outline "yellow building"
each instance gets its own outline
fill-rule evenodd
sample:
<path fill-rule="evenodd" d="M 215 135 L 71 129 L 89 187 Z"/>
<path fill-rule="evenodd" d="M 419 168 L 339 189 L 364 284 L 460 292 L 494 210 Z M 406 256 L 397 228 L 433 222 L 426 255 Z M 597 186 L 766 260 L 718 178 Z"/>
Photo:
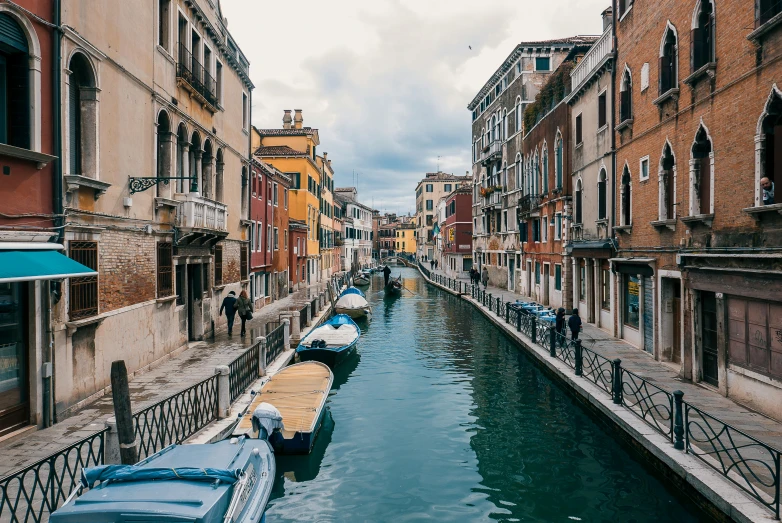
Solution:
<path fill-rule="evenodd" d="M 410 223 L 403 223 L 396 229 L 396 251 L 401 253 L 410 254 L 415 254 L 416 250 L 416 231 L 415 218 Z"/>
<path fill-rule="evenodd" d="M 328 157 L 328 153 L 324 152 L 322 156 L 316 156 L 317 163 L 321 171 L 321 200 L 319 236 L 321 277 L 327 279 L 338 270 L 339 262 L 339 250 L 335 249 L 334 204 L 333 198 L 334 182 L 334 172 L 331 165 L 331 161 Z"/>
<path fill-rule="evenodd" d="M 292 183 L 290 194 L 289 211 L 289 219 L 303 221 L 308 225 L 307 240 L 307 282 L 313 283 L 321 280 L 321 257 L 319 239 L 322 176 L 316 153 L 316 149 L 319 144 L 318 130 L 303 126 L 302 110 L 296 110 L 292 120 L 290 110 L 285 110 L 282 129 L 261 129 L 253 128 L 252 139 L 252 147 L 254 156 L 271 165 L 280 171 L 290 176 Z"/>

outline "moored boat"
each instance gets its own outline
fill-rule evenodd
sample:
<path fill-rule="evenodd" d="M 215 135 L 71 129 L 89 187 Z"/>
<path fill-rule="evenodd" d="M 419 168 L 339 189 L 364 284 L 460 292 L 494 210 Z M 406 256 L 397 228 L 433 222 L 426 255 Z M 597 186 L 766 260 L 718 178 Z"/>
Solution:
<path fill-rule="evenodd" d="M 372 315 L 371 314 L 371 308 L 363 294 L 354 293 L 354 292 L 349 293 L 346 291 L 336 300 L 334 307 L 336 313 L 339 314 L 347 315 L 354 319 Z"/>
<path fill-rule="evenodd" d="M 401 275 L 396 279 L 392 279 L 385 287 L 385 292 L 390 295 L 400 295 L 402 290 Z"/>
<path fill-rule="evenodd" d="M 326 400 L 333 384 L 334 375 L 326 364 L 314 360 L 286 367 L 272 376 L 255 397 L 236 428 L 235 435 L 247 434 L 258 438 L 261 425 L 258 419 L 257 407 L 263 402 L 275 407 L 281 416 L 281 426 L 279 432 L 275 431 L 268 439 L 275 451 L 280 454 L 310 454 L 324 417 Z"/>
<path fill-rule="evenodd" d="M 319 361 L 333 368 L 340 364 L 354 351 L 361 332 L 358 326 L 350 317 L 344 314 L 337 314 L 322 325 L 312 330 L 301 340 L 296 352 L 302 361 Z"/>
<path fill-rule="evenodd" d="M 276 473 L 276 464 L 272 449 L 266 439 L 255 439 L 244 437 L 226 439 L 212 444 L 172 445 L 134 465 L 105 465 L 83 469 L 80 485 L 59 509 L 49 517 L 51 523 L 126 523 L 132 521 L 219 523 L 230 521 L 257 523 L 262 521 Z"/>
<path fill-rule="evenodd" d="M 359 274 L 354 277 L 353 282 L 355 286 L 367 286 L 371 283 L 368 277 L 362 274 Z"/>

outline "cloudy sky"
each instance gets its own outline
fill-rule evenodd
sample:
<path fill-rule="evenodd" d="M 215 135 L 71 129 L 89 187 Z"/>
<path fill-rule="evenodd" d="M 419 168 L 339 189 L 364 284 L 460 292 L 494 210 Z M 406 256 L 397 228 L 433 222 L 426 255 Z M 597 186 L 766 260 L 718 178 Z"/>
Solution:
<path fill-rule="evenodd" d="M 327 151 L 335 169 L 337 186 L 355 185 L 354 171 L 357 175 L 360 200 L 384 212 L 413 212 L 415 183 L 439 164 L 442 171 L 464 175 L 470 168 L 470 114 L 465 107 L 519 41 L 601 33 L 600 12 L 610 5 L 610 0 L 374 0 L 344 0 L 281 2 L 250 0 L 220 0 L 229 29 L 251 63 L 250 71 L 255 87 L 253 95 L 253 124 L 259 127 L 280 127 L 284 109 L 303 109 L 304 125 L 318 128 L 321 141 L 320 152 Z"/>

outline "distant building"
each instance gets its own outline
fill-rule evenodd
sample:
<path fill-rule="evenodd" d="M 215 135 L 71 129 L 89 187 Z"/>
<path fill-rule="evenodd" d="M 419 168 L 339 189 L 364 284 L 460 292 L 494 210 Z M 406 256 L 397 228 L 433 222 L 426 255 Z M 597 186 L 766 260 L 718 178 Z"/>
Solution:
<path fill-rule="evenodd" d="M 343 270 L 356 270 L 371 265 L 372 261 L 373 221 L 373 209 L 357 201 L 357 191 L 355 187 L 335 188 L 335 202 L 339 202 L 342 210 L 343 230 L 344 242 L 342 248 Z"/>
<path fill-rule="evenodd" d="M 445 195 L 449 194 L 460 184 L 472 182 L 469 174 L 465 176 L 458 176 L 442 172 L 426 173 L 425 177 L 416 185 L 416 253 L 418 258 L 434 259 L 435 253 L 435 241 L 433 232 L 436 221 L 436 207 L 438 203 Z"/>
<path fill-rule="evenodd" d="M 462 186 L 447 196 L 445 200 L 445 220 L 442 234 L 443 242 L 443 260 L 441 267 L 450 278 L 467 277 L 472 266 L 472 211 L 471 202 L 472 188 L 468 186 Z"/>

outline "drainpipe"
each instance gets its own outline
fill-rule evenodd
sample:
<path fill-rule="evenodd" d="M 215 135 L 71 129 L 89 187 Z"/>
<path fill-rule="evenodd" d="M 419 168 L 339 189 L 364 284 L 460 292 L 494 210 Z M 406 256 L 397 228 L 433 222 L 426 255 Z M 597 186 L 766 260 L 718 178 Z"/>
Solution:
<path fill-rule="evenodd" d="M 55 158 L 52 163 L 54 224 L 57 231 L 57 243 L 62 243 L 64 229 L 60 227 L 64 224 L 62 198 L 62 158 L 61 103 L 60 83 L 61 73 L 61 7 L 60 0 L 54 0 L 52 16 L 54 25 L 52 29 L 52 90 L 53 154 Z M 44 353 L 42 386 L 43 390 L 42 406 L 43 428 L 49 427 L 54 419 L 51 410 L 51 406 L 54 400 L 53 395 L 53 382 L 54 378 L 53 365 L 54 335 L 52 324 L 53 320 L 52 307 L 61 299 L 61 288 L 62 282 L 58 281 L 49 285 L 44 307 L 44 320 L 47 331 L 46 349 Z"/>
<path fill-rule="evenodd" d="M 615 130 L 616 114 L 616 73 L 618 66 L 617 58 L 618 54 L 618 42 L 616 33 L 618 12 L 616 0 L 612 0 L 612 44 L 614 56 L 613 65 L 611 69 L 611 81 L 612 85 L 611 94 L 611 105 L 612 109 L 611 122 L 612 179 L 612 194 L 611 219 L 610 226 L 614 245 L 618 246 L 615 233 L 612 227 L 616 226 L 616 185 L 617 173 L 616 140 Z"/>

